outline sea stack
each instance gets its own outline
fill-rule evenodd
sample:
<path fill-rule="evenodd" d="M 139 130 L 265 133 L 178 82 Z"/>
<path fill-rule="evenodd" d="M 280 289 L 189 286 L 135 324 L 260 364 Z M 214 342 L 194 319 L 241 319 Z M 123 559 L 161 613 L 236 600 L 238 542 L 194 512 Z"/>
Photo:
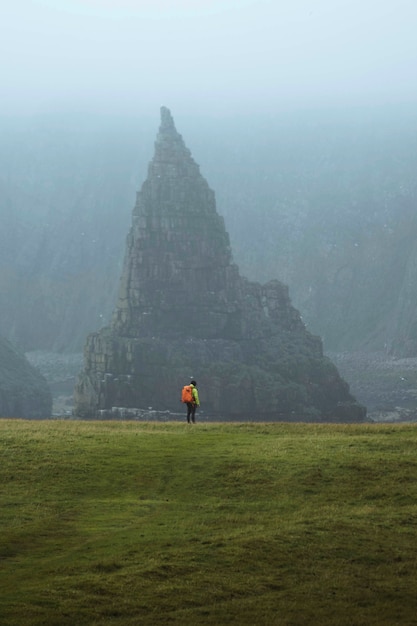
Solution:
<path fill-rule="evenodd" d="M 180 388 L 194 377 L 198 382 L 201 401 L 201 419 L 340 421 L 363 421 L 367 411 L 355 401 L 334 365 L 323 354 L 321 339 L 308 332 L 298 312 L 291 304 L 286 286 L 276 280 L 262 285 L 240 276 L 238 268 L 233 262 L 229 238 L 223 219 L 217 212 L 215 196 L 175 127 L 170 111 L 162 106 L 160 127 L 156 139 L 154 156 L 149 165 L 147 178 L 138 194 L 128 237 L 118 300 L 111 325 L 88 336 L 85 347 L 85 363 L 75 390 L 75 415 L 86 418 L 109 417 L 117 410 L 134 416 L 136 410 L 152 408 L 158 411 L 181 411 Z"/>

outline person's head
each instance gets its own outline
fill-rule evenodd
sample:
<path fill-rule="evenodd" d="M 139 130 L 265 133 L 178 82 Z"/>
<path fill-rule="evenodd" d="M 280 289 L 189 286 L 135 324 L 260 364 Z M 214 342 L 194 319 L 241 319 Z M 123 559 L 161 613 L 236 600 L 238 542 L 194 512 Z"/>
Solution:
<path fill-rule="evenodd" d="M 198 385 L 197 384 L 195 380 L 191 380 L 190 384 L 194 386 Z"/>

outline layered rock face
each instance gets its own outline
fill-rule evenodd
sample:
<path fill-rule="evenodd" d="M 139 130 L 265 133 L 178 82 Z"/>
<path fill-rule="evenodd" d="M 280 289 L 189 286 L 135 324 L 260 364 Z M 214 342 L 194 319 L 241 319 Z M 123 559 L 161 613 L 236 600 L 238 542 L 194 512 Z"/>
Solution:
<path fill-rule="evenodd" d="M 45 379 L 27 360 L 24 355 L 20 354 L 7 340 L 0 338 L 0 417 L 35 419 L 50 418 L 52 405 L 52 396 Z"/>
<path fill-rule="evenodd" d="M 285 419 L 362 421 L 365 417 L 365 409 L 357 404 L 332 363 L 323 356 L 321 340 L 307 332 L 298 312 L 291 304 L 286 287 L 276 280 L 263 285 L 247 281 L 233 262 L 228 235 L 223 220 L 216 210 L 215 197 L 176 129 L 169 110 L 163 107 L 161 111 L 161 124 L 147 178 L 138 194 L 127 245 L 118 301 L 111 325 L 88 337 L 85 348 L 85 366 L 75 390 L 75 413 L 82 417 L 105 416 L 113 407 L 142 408 L 151 406 L 159 410 L 180 410 L 179 389 L 193 377 L 198 381 L 204 414 L 208 417 L 228 419 Z"/>

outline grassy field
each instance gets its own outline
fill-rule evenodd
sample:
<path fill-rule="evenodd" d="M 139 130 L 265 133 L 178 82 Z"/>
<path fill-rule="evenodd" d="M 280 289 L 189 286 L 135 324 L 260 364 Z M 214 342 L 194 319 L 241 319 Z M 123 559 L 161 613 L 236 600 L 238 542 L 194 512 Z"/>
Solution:
<path fill-rule="evenodd" d="M 414 425 L 211 424 L 50 421 L 0 420 L 0 560 L 0 626 L 167 625 L 355 625 L 417 625 L 417 431 Z"/>

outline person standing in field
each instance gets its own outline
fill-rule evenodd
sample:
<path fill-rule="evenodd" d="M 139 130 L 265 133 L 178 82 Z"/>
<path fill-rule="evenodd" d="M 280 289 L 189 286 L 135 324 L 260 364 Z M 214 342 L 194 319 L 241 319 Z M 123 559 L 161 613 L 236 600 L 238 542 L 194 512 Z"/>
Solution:
<path fill-rule="evenodd" d="M 183 387 L 182 394 L 182 402 L 187 405 L 187 423 L 195 423 L 195 415 L 197 407 L 200 406 L 199 395 L 198 396 L 197 384 L 195 380 L 191 380 L 190 384 Z"/>

